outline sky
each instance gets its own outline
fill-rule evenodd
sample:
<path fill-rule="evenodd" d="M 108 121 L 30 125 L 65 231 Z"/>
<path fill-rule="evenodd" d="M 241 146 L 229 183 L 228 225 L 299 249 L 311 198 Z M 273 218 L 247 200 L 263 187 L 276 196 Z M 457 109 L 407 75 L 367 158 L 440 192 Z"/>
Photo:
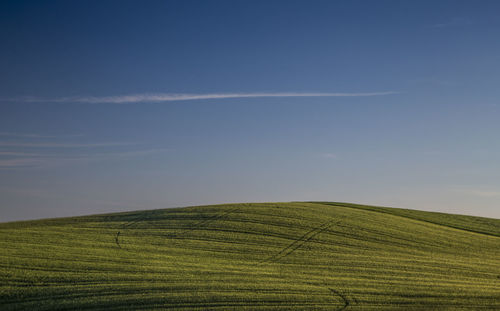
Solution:
<path fill-rule="evenodd" d="M 18 1 L 0 1 L 0 221 L 8 221 L 196 205 L 238 202 L 334 201 L 359 203 L 500 218 L 500 1 L 240 1 Z"/>

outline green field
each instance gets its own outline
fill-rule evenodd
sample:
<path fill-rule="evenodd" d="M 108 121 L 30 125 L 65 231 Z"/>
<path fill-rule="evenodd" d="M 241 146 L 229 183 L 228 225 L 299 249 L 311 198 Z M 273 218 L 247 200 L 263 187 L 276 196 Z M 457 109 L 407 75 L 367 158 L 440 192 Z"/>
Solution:
<path fill-rule="evenodd" d="M 234 204 L 156 210 L 0 224 L 0 310 L 174 309 L 189 310 L 500 310 L 500 220 L 476 217 L 338 203 L 296 203 Z"/>

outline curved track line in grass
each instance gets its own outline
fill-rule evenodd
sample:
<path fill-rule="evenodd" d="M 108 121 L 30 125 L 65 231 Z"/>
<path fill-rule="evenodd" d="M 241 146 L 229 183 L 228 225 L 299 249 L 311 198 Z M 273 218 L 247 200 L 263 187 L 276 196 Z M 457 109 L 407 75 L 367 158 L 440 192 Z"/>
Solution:
<path fill-rule="evenodd" d="M 219 213 L 215 215 L 209 217 L 196 223 L 191 227 L 179 233 L 174 233 L 167 236 L 170 238 L 175 238 L 188 232 L 199 228 L 207 224 L 223 218 L 232 213 L 238 210 L 240 208 L 233 208 L 223 213 Z M 119 239 L 122 230 L 129 228 L 134 225 L 142 221 L 145 221 L 151 219 L 150 215 L 146 214 L 146 215 L 138 217 L 128 222 L 121 226 L 121 230 L 120 230 L 116 233 L 115 238 L 115 242 L 120 249 L 122 248 Z M 153 211 L 149 214 L 155 214 L 156 211 Z"/>
<path fill-rule="evenodd" d="M 136 220 L 123 224 L 125 225 L 122 225 L 121 230 L 120 230 L 118 231 L 117 232 L 115 236 L 115 242 L 117 246 L 121 249 L 122 248 L 119 241 L 119 237 L 121 233 L 121 231 L 122 230 L 127 228 L 137 223 L 141 220 Z"/>
<path fill-rule="evenodd" d="M 344 304 L 345 305 L 340 308 L 336 310 L 339 311 L 340 311 L 344 310 L 349 307 L 350 303 L 350 302 L 347 298 L 347 297 L 343 295 L 343 294 L 336 290 L 332 288 L 328 288 L 333 294 L 339 297 L 343 300 Z"/>
<path fill-rule="evenodd" d="M 199 229 L 200 228 L 209 223 L 211 223 L 223 218 L 232 213 L 236 212 L 240 208 L 234 208 L 225 212 L 216 214 L 209 217 L 196 223 L 192 226 L 184 230 L 179 233 L 173 233 L 167 236 L 170 238 L 175 238 L 193 230 Z"/>
<path fill-rule="evenodd" d="M 322 205 L 343 207 L 360 210 L 371 212 L 386 214 L 398 217 L 409 219 L 432 224 L 462 231 L 479 234 L 485 235 L 497 238 L 500 238 L 500 236 L 498 235 L 487 232 L 454 226 L 455 225 L 441 223 L 416 217 L 412 217 L 411 215 L 402 215 L 382 210 L 371 209 L 340 203 L 330 203 L 310 202 L 313 203 Z"/>
<path fill-rule="evenodd" d="M 308 242 L 315 237 L 329 228 L 332 224 L 328 224 L 319 230 L 315 232 L 306 239 L 301 242 L 300 242 L 290 249 L 284 253 L 283 253 L 274 261 L 277 261 L 288 256 L 303 245 Z"/>
<path fill-rule="evenodd" d="M 235 306 L 242 307 L 250 306 L 255 307 L 272 307 L 276 306 L 291 307 L 308 307 L 317 306 L 328 307 L 333 305 L 333 302 L 313 302 L 301 300 L 291 301 L 281 301 L 267 297 L 261 300 L 242 301 L 228 296 L 219 296 L 224 300 L 211 302 L 203 301 L 198 302 L 187 300 L 176 302 L 165 300 L 167 297 L 155 295 L 165 292 L 166 288 L 155 288 L 151 293 L 154 295 L 149 297 L 150 300 L 158 300 L 155 304 L 160 305 L 164 308 L 182 308 L 195 307 L 199 308 L 208 305 L 218 305 L 221 307 Z M 77 293 L 69 295 L 67 293 L 51 295 L 50 300 L 65 299 L 77 300 L 89 297 L 97 298 L 126 296 L 136 293 L 138 289 L 112 290 L 104 289 L 97 291 L 89 291 Z M 293 294 L 303 293 L 303 290 L 289 290 L 285 291 L 278 289 L 264 289 L 264 292 L 272 295 Z M 46 296 L 38 296 L 25 299 L 21 302 L 27 305 L 41 303 L 48 300 Z M 221 290 L 202 290 L 196 292 L 207 293 L 215 293 L 219 294 L 224 293 L 240 293 L 242 289 L 223 289 Z M 311 295 L 318 297 L 332 295 L 320 289 L 307 293 L 307 297 Z M 345 296 L 330 288 L 331 292 L 342 298 L 344 305 L 339 309 L 335 309 L 340 311 L 345 309 L 345 304 L 349 305 L 349 302 Z M 182 289 L 173 291 L 169 290 L 170 293 L 192 293 L 194 289 Z M 19 303 L 17 299 L 5 300 L 4 305 Z M 255 288 L 252 287 L 243 289 L 244 292 L 254 292 Z M 140 304 L 141 306 L 145 305 L 144 301 L 132 303 L 132 305 Z M 262 292 L 262 289 L 257 289 L 257 292 Z"/>
<path fill-rule="evenodd" d="M 307 232 L 298 239 L 293 242 L 287 246 L 283 248 L 277 253 L 261 261 L 261 263 L 270 262 L 276 262 L 285 257 L 286 257 L 302 246 L 304 244 L 333 225 L 332 221 L 321 224 L 320 226 L 314 228 Z"/>
<path fill-rule="evenodd" d="M 120 249 L 121 247 L 119 241 L 119 239 L 120 231 L 118 231 L 115 237 L 115 242 Z"/>
<path fill-rule="evenodd" d="M 152 210 L 154 211 L 144 212 L 142 213 L 137 217 L 123 224 L 117 232 L 115 236 L 115 242 L 120 249 L 122 248 L 119 241 L 119 237 L 121 233 L 121 229 L 122 230 L 126 229 L 142 221 L 144 221 L 150 219 L 152 215 L 158 213 L 158 210 Z"/>
<path fill-rule="evenodd" d="M 4 306 L 6 310 L 56 308 L 67 310 L 96 308 L 109 310 L 158 308 L 209 309 L 254 309 L 267 310 L 273 308 L 284 310 L 296 308 L 303 310 L 314 309 L 347 311 L 358 308 L 390 310 L 412 309 L 425 310 L 435 308 L 494 309 L 500 307 L 497 282 L 498 264 L 495 260 L 496 251 L 484 252 L 489 258 L 484 263 L 473 261 L 474 257 L 454 256 L 463 252 L 435 252 L 436 256 L 425 256 L 429 253 L 403 254 L 389 247 L 378 253 L 364 253 L 353 240 L 350 250 L 333 248 L 352 235 L 360 242 L 363 235 L 378 234 L 377 228 L 387 227 L 385 222 L 378 220 L 363 228 L 360 215 L 351 209 L 341 212 L 356 216 L 348 222 L 333 216 L 334 212 L 318 213 L 320 207 L 313 208 L 319 218 L 296 223 L 285 221 L 276 228 L 271 227 L 272 218 L 262 217 L 252 221 L 263 221 L 263 225 L 245 224 L 247 216 L 246 209 L 227 216 L 231 207 L 222 209 L 200 210 L 187 219 L 172 220 L 171 214 L 149 213 L 140 220 L 139 213 L 107 220 L 108 227 L 101 226 L 65 233 L 66 227 L 47 228 L 47 232 L 39 231 L 40 238 L 33 239 L 39 232 L 21 228 L 23 235 L 15 239 L 10 232 L 0 244 L 4 252 L 0 254 L 0 282 L 12 288 L 23 279 L 27 290 L 7 289 L 3 299 L 15 299 L 12 305 Z M 130 249 L 130 256 L 116 256 L 108 247 L 116 248 L 112 239 L 118 229 L 115 242 L 125 250 Z M 186 235 L 173 238 L 190 240 L 190 243 L 169 243 L 166 234 L 185 231 Z M 198 243 L 196 239 L 247 245 L 263 245 L 254 250 L 249 247 L 227 246 L 217 243 Z M 213 260 L 203 261 L 210 253 L 184 251 L 192 245 L 221 254 L 213 255 Z M 284 239 L 274 239 L 232 234 L 228 232 L 265 235 L 283 235 Z M 256 267 L 257 262 L 279 251 L 273 262 L 266 266 Z M 246 256 L 229 256 L 230 250 L 237 250 Z M 40 302 L 27 303 L 31 297 L 40 298 Z M 33 261 L 21 260 L 22 256 L 32 256 Z M 276 267 L 283 268 L 284 274 L 277 275 Z M 53 244 L 50 248 L 41 246 L 39 242 Z M 64 283 L 63 287 L 56 288 L 53 282 Z M 488 240 L 485 236 L 476 237 L 477 241 Z M 337 222 L 337 225 L 326 225 L 325 221 Z M 194 233 L 186 230 L 196 224 Z M 377 236 L 376 240 L 385 241 L 384 236 Z M 448 233 L 463 236 L 458 231 Z M 29 270 L 46 271 L 51 273 L 34 272 Z M 76 262 L 69 265 L 63 261 Z M 218 218 L 217 212 L 225 216 Z M 215 217 L 215 223 L 208 222 Z M 17 251 L 5 251 L 11 248 Z"/>
<path fill-rule="evenodd" d="M 270 301 L 247 303 L 238 301 L 222 302 L 207 302 L 178 304 L 163 304 L 157 301 L 149 302 L 135 302 L 125 301 L 120 303 L 109 305 L 104 305 L 106 310 L 126 310 L 130 309 L 137 310 L 155 310 L 159 309 L 163 310 L 168 309 L 181 310 L 179 309 L 198 310 L 217 310 L 215 309 L 227 310 L 231 307 L 231 310 L 238 310 L 249 307 L 253 310 L 279 310 L 292 310 L 295 308 L 299 308 L 303 309 L 312 307 L 316 310 L 318 307 L 322 310 L 330 309 L 331 303 L 316 303 L 313 305 L 307 302 L 285 303 L 278 301 Z M 62 308 L 58 308 L 57 310 L 76 310 L 70 306 Z M 86 306 L 82 309 L 90 310 L 96 308 L 91 303 L 90 306 Z M 27 305 L 24 309 L 29 310 L 33 308 L 33 305 Z M 98 310 L 105 309 L 100 304 Z M 15 311 L 19 309 L 11 309 Z"/>
<path fill-rule="evenodd" d="M 326 230 L 334 224 L 333 220 L 324 223 L 317 227 L 310 230 L 303 235 L 301 237 L 282 249 L 276 254 L 266 259 L 264 262 L 276 262 L 283 258 L 287 257 L 295 251 L 318 235 Z M 174 234 L 170 237 L 178 238 L 180 234 L 181 235 L 190 231 L 198 229 L 209 223 L 222 219 L 228 215 L 239 209 L 235 208 L 225 212 L 221 214 L 217 214 L 194 224 L 191 228 L 185 230 L 180 233 Z M 328 288 L 329 291 L 342 299 L 344 305 L 336 310 L 340 311 L 345 310 L 350 304 L 350 302 L 346 296 L 332 288 Z M 116 241 L 119 247 L 122 248 L 119 244 L 118 238 L 120 231 L 117 234 Z M 141 220 L 138 220 L 134 222 L 135 224 Z M 130 226 L 133 224 L 129 224 L 125 228 Z M 337 224 L 341 222 L 340 221 L 335 223 Z M 298 304 L 291 304 L 296 306 Z"/>
<path fill-rule="evenodd" d="M 358 227 L 355 229 L 361 232 L 366 232 L 371 234 L 363 235 L 351 233 L 349 234 L 344 234 L 344 236 L 348 236 L 354 239 L 359 240 L 358 236 L 359 237 L 363 237 L 363 241 L 378 243 L 382 242 L 387 243 L 398 246 L 402 246 L 407 247 L 409 242 L 414 244 L 417 243 L 420 245 L 423 245 L 431 247 L 442 247 L 442 245 L 437 243 L 431 243 L 427 242 L 419 241 L 418 242 L 413 239 L 405 238 L 400 237 L 393 234 L 383 233 L 385 232 L 359 227 Z M 349 228 L 348 226 L 344 225 L 340 225 L 340 227 Z M 374 237 L 376 236 L 380 237 L 385 239 L 385 240 Z M 398 231 L 403 231 L 402 229 Z"/>

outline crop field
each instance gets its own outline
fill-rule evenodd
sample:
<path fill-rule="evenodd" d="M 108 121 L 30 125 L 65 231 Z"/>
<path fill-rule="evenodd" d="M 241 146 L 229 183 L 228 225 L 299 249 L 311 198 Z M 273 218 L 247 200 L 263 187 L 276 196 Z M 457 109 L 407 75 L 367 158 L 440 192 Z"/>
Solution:
<path fill-rule="evenodd" d="M 240 310 L 500 310 L 500 220 L 476 217 L 329 202 L 289 203 L 233 204 L 156 210 L 0 224 L 0 310 L 119 310 L 123 309 Z"/>

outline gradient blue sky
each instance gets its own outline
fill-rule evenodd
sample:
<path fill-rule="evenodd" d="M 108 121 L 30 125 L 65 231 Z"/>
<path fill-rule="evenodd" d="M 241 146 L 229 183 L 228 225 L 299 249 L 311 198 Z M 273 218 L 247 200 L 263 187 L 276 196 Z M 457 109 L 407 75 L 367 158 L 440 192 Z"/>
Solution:
<path fill-rule="evenodd" d="M 0 221 L 216 203 L 302 200 L 345 201 L 485 216 L 500 218 L 500 1 L 188 1 L 1 1 L 0 11 Z"/>

